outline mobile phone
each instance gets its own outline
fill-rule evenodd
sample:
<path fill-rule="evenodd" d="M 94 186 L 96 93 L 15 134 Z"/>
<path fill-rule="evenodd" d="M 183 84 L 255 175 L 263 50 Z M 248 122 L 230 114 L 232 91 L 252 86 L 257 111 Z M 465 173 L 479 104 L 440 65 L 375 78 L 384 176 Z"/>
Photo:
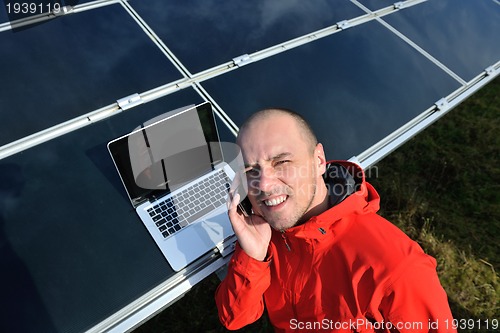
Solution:
<path fill-rule="evenodd" d="M 236 193 L 240 194 L 240 202 L 238 203 L 237 210 L 242 213 L 246 218 L 252 214 L 253 214 L 252 205 L 248 197 L 243 188 L 243 186 L 239 185 L 235 192 Z M 241 199 L 241 198 L 245 198 L 242 201 Z"/>
<path fill-rule="evenodd" d="M 237 208 L 243 215 L 247 217 L 251 215 L 253 213 L 252 209 L 252 205 L 248 197 L 246 197 L 238 204 L 238 208 Z"/>

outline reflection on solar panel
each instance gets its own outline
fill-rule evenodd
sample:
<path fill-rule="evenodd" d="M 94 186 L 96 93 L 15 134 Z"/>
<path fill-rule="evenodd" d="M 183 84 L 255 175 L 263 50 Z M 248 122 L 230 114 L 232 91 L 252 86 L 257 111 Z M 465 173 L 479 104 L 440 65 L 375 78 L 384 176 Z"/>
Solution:
<path fill-rule="evenodd" d="M 0 185 L 0 240 L 7 245 L 0 256 L 11 270 L 2 277 L 3 286 L 10 285 L 11 293 L 0 300 L 1 306 L 13 308 L 0 316 L 0 322 L 21 321 L 28 311 L 39 313 L 38 318 L 15 331 L 38 331 L 77 332 L 93 327 L 96 332 L 113 326 L 137 310 L 129 304 L 138 298 L 144 303 L 157 298 L 151 294 L 167 288 L 172 273 L 164 264 L 139 226 L 129 225 L 125 228 L 119 223 L 131 219 L 118 194 L 120 185 L 113 177 L 103 146 L 112 138 L 121 135 L 148 119 L 172 109 L 205 101 L 214 103 L 223 140 L 232 141 L 244 119 L 258 109 L 271 106 L 289 107 L 305 115 L 317 132 L 329 158 L 352 159 L 368 168 L 439 118 L 497 76 L 500 71 L 500 6 L 498 0 L 410 0 L 397 2 L 385 0 L 301 1 L 221 1 L 209 0 L 171 1 L 156 0 L 42 1 L 27 9 L 19 2 L 5 0 L 0 8 L 0 124 L 0 172 L 4 185 Z M 96 215 L 103 214 L 107 200 L 124 213 L 118 220 L 102 222 Z M 85 198 L 91 192 L 92 198 L 81 200 L 93 210 L 67 202 L 69 197 Z M 13 210 L 20 200 L 30 203 L 31 210 Z M 77 210 L 69 222 L 66 217 L 70 208 Z M 113 235 L 115 244 L 110 250 L 107 235 Z M 130 261 L 121 262 L 125 250 Z M 61 208 L 49 209 L 55 200 Z M 68 302 L 79 310 L 69 311 Z"/>

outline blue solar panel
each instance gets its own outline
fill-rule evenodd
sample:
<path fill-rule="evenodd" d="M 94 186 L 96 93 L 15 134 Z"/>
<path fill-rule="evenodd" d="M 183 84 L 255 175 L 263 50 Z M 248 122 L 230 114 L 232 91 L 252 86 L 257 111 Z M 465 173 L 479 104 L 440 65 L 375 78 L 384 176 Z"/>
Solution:
<path fill-rule="evenodd" d="M 349 2 L 342 3 L 327 1 L 267 1 L 263 0 L 250 2 L 241 0 L 227 2 L 222 6 L 219 1 L 196 0 L 177 2 L 166 2 L 161 0 L 151 1 L 136 1 L 131 1 L 132 6 L 159 36 L 188 69 L 193 73 L 224 63 L 239 55 L 254 52 L 305 34 L 334 24 L 339 21 L 349 19 L 363 14 L 362 10 Z"/>
<path fill-rule="evenodd" d="M 5 31 L 0 33 L 0 76 L 3 80 L 0 98 L 2 109 L 0 113 L 0 121 L 8 130 L 0 131 L 0 145 L 44 129 L 88 112 L 113 103 L 124 96 L 148 90 L 180 78 L 181 75 L 164 55 L 125 11 L 120 5 L 114 5 L 54 19 L 17 32 Z"/>
<path fill-rule="evenodd" d="M 402 11 L 384 19 L 390 24 L 466 81 L 470 80 L 488 67 L 497 62 L 500 51 L 500 42 L 498 42 L 500 34 L 500 3 L 490 0 L 479 0 L 475 1 L 461 0 L 442 0 L 438 1 L 429 1 Z"/>
<path fill-rule="evenodd" d="M 0 326 L 3 332 L 81 332 L 90 325 L 104 319 L 153 287 L 173 272 L 156 248 L 149 245 L 150 237 L 141 223 L 137 221 L 108 153 L 106 143 L 133 130 L 135 126 L 167 111 L 202 101 L 201 97 L 190 88 L 177 93 L 137 107 L 139 112 L 126 112 L 33 148 L 29 154 L 18 154 L 2 160 L 0 166 L 0 235 L 1 239 L 0 256 L 2 295 L 0 299 Z"/>
<path fill-rule="evenodd" d="M 450 91 L 459 88 L 459 84 L 416 51 L 375 21 L 323 39 L 244 67 L 238 70 L 201 83 L 238 125 L 256 110 L 267 107 L 279 106 L 294 109 L 307 117 L 319 134 L 329 158 L 347 159 L 368 148 L 373 142 L 377 142 L 420 113 Z"/>
<path fill-rule="evenodd" d="M 2 268 L 0 296 L 0 332 L 82 332 L 107 320 L 118 311 L 173 277 L 183 281 L 168 265 L 132 209 L 106 149 L 107 142 L 130 131 L 148 119 L 182 106 L 211 100 L 219 114 L 218 127 L 223 141 L 234 141 L 233 131 L 250 114 L 263 107 L 282 106 L 296 110 L 307 117 L 324 145 L 328 158 L 345 159 L 376 148 L 382 157 L 397 146 L 392 142 L 380 150 L 378 144 L 419 116 L 430 117 L 463 100 L 500 72 L 500 6 L 496 0 L 454 0 L 404 1 L 393 7 L 394 0 L 310 1 L 187 1 L 81 1 L 66 15 L 11 30 L 4 4 L 0 7 L 0 122 L 4 128 L 0 132 L 0 264 Z M 133 94 L 139 101 L 137 106 L 115 103 Z M 248 62 L 238 64 L 231 59 L 248 53 Z M 407 133 L 410 138 L 424 127 L 415 126 Z M 369 12 L 383 8 L 385 13 L 375 16 Z M 121 325 L 127 313 L 112 323 Z M 72 125 L 75 120 L 84 120 L 77 126 Z M 123 325 L 136 324 L 135 318 Z"/>

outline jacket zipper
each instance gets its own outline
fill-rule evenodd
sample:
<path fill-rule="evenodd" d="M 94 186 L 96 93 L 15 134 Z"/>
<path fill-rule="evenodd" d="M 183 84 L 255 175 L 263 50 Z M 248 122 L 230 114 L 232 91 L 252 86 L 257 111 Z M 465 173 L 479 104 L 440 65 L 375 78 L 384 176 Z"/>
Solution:
<path fill-rule="evenodd" d="M 293 313 L 295 319 L 300 320 L 297 310 L 296 306 L 297 304 L 297 299 L 296 294 L 297 292 L 296 287 L 296 283 L 298 276 L 298 272 L 297 270 L 293 272 L 293 273 L 289 278 L 293 281 L 291 289 L 291 295 L 292 299 L 291 302 L 291 306 Z M 287 249 L 291 252 L 291 248 L 288 242 L 285 232 L 285 230 L 281 230 L 281 236 Z M 299 250 L 299 253 L 297 253 L 298 257 L 298 262 L 297 260 L 298 267 L 302 261 L 302 254 Z"/>
<path fill-rule="evenodd" d="M 287 241 L 286 235 L 285 234 L 285 230 L 281 230 L 281 236 L 287 249 L 289 250 L 287 251 L 291 251 L 291 249 Z"/>

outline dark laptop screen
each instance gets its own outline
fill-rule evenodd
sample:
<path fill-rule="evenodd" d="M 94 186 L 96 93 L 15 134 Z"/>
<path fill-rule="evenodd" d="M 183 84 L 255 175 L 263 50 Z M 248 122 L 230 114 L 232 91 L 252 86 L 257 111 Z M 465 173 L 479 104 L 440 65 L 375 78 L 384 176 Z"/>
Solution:
<path fill-rule="evenodd" d="M 127 135 L 109 143 L 108 147 L 120 175 L 134 206 L 154 197 L 160 197 L 213 170 L 215 164 L 222 162 L 222 153 L 214 117 L 210 103 L 206 103 L 182 111 L 170 113 L 152 120 Z"/>

